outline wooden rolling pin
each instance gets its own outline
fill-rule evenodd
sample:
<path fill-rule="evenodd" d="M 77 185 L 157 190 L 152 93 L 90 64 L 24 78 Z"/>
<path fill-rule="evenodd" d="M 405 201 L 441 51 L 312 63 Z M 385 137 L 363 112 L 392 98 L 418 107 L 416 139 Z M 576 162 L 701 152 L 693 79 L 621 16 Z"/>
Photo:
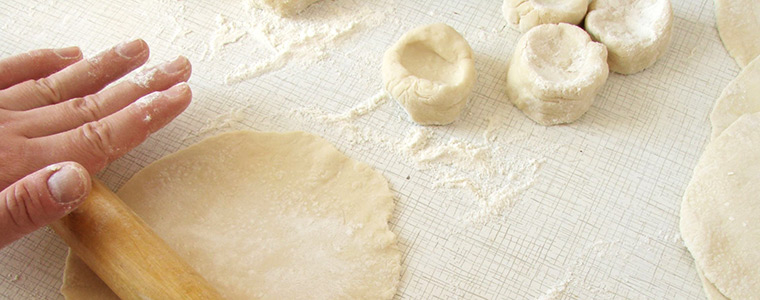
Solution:
<path fill-rule="evenodd" d="M 51 225 L 54 230 L 89 267 L 122 299 L 221 299 L 220 294 L 172 249 L 141 219 L 112 192 L 98 180 L 94 179 L 91 192 L 82 205 L 65 217 Z"/>

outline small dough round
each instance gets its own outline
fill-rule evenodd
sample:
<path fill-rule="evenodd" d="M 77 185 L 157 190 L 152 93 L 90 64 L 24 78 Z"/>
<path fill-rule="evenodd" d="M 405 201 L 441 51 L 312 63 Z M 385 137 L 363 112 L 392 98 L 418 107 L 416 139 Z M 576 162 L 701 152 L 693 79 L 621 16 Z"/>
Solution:
<path fill-rule="evenodd" d="M 506 90 L 510 100 L 530 118 L 541 125 L 553 125 L 573 122 L 582 116 L 590 107 L 601 86 L 606 82 L 609 72 L 607 62 L 607 51 L 604 45 L 593 41 L 586 32 L 577 26 L 563 23 L 540 25 L 531 29 L 521 37 L 508 64 L 507 85 Z"/>
<path fill-rule="evenodd" d="M 257 8 L 269 10 L 282 17 L 287 17 L 299 14 L 302 11 L 312 4 L 317 2 L 321 0 L 247 0 L 250 5 Z"/>
<path fill-rule="evenodd" d="M 684 194 L 680 215 L 680 231 L 685 244 L 694 258 L 698 270 L 702 271 L 706 282 L 712 283 L 719 293 L 729 299 L 755 299 L 760 293 L 760 223 L 760 151 L 760 113 L 743 115 L 720 135 L 709 143 L 695 168 L 693 177 Z M 710 292 L 713 287 L 707 287 L 706 291 Z"/>
<path fill-rule="evenodd" d="M 593 0 L 590 5 L 588 14 L 585 21 L 585 28 L 594 40 L 604 43 L 607 47 L 609 52 L 608 63 L 612 71 L 623 74 L 631 74 L 639 72 L 653 65 L 667 50 L 672 34 L 672 9 L 669 0 Z"/>
<path fill-rule="evenodd" d="M 513 28 L 518 29 L 522 32 L 526 32 L 530 29 L 541 24 L 566 23 L 577 25 L 584 19 L 588 8 L 589 0 L 504 0 L 502 7 L 503 13 L 507 21 Z"/>
<path fill-rule="evenodd" d="M 760 112 L 760 57 L 756 58 L 740 72 L 738 76 L 724 88 L 711 113 L 710 118 L 712 125 L 712 139 L 717 138 L 722 132 L 742 115 L 748 113 Z"/>
<path fill-rule="evenodd" d="M 718 30 L 722 41 L 728 52 L 737 62 L 743 68 L 748 64 L 756 57 L 760 54 L 760 1 L 756 0 L 715 0 L 716 20 Z"/>
<path fill-rule="evenodd" d="M 390 94 L 407 112 L 412 120 L 422 125 L 444 125 L 454 122 L 467 102 L 476 78 L 472 49 L 466 40 L 453 28 L 443 23 L 438 23 L 418 27 L 406 33 L 389 49 L 385 52 L 382 65 L 382 75 L 385 88 Z"/>
<path fill-rule="evenodd" d="M 269 133 L 242 131 L 216 136 L 156 161 L 139 172 L 119 190 L 118 195 L 180 255 L 213 285 L 227 299 L 390 299 L 394 296 L 400 277 L 400 252 L 397 248 L 396 235 L 389 230 L 388 223 L 394 206 L 393 197 L 385 178 L 366 164 L 348 158 L 323 139 L 303 132 Z M 67 299 L 107 299 L 115 296 L 77 257 L 69 255 L 62 290 Z"/>

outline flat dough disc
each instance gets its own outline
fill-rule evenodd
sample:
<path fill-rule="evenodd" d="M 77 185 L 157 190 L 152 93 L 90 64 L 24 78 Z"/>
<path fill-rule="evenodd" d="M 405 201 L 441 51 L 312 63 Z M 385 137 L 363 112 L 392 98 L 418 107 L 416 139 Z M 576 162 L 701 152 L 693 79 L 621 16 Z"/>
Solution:
<path fill-rule="evenodd" d="M 760 113 L 744 114 L 718 137 L 710 142 L 698 163 L 692 179 L 685 192 L 681 208 L 680 230 L 685 244 L 694 258 L 698 269 L 703 272 L 704 280 L 711 283 L 725 297 L 731 299 L 756 299 L 760 292 L 760 246 L 760 183 L 760 136 Z"/>
<path fill-rule="evenodd" d="M 265 133 L 243 131 L 223 134 L 206 140 L 157 161 L 140 171 L 119 190 L 118 195 L 227 299 L 391 299 L 395 293 L 400 277 L 400 252 L 397 248 L 396 235 L 389 230 L 388 222 L 394 206 L 393 197 L 385 178 L 365 164 L 349 159 L 322 138 L 302 132 L 282 133 Z M 62 292 L 69 299 L 106 299 L 114 296 L 77 257 L 70 255 L 67 261 Z"/>
<path fill-rule="evenodd" d="M 760 1 L 756 0 L 715 0 L 717 27 L 722 41 L 728 52 L 737 62 L 742 68 L 751 62 L 760 52 L 760 10 Z"/>
<path fill-rule="evenodd" d="M 697 271 L 701 281 L 703 285 L 703 289 L 709 300 L 729 300 L 716 288 L 714 284 L 705 278 L 703 272 L 698 268 L 697 267 Z"/>
<path fill-rule="evenodd" d="M 716 103 L 710 116 L 712 127 L 712 139 L 716 138 L 730 125 L 738 119 L 742 114 L 760 112 L 760 57 L 758 57 L 743 69 L 740 73 L 722 92 Z"/>

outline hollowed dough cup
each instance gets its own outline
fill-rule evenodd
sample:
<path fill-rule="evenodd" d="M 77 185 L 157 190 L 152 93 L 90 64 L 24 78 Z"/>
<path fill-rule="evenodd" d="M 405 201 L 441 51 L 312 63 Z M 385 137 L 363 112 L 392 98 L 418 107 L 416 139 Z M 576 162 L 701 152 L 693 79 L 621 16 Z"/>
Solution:
<path fill-rule="evenodd" d="M 447 24 L 438 23 L 415 28 L 402 36 L 384 55 L 382 67 L 382 75 L 385 88 L 390 94 L 407 112 L 412 120 L 422 125 L 444 125 L 455 121 L 466 104 L 476 77 L 472 49 L 464 38 Z"/>
<path fill-rule="evenodd" d="M 511 101 L 530 118 L 541 125 L 553 125 L 573 122 L 582 116 L 591 106 L 595 96 L 608 77 L 607 51 L 604 45 L 592 41 L 586 32 L 575 25 L 564 24 L 546 24 L 535 27 L 528 31 L 518 42 L 508 65 L 507 92 Z"/>
<path fill-rule="evenodd" d="M 622 74 L 631 74 L 639 72 L 651 66 L 666 52 L 671 38 L 672 26 L 672 9 L 669 0 L 595 0 L 590 4 L 588 14 L 585 20 L 585 28 L 595 41 L 601 42 L 607 46 L 609 53 L 608 63 L 612 71 Z"/>

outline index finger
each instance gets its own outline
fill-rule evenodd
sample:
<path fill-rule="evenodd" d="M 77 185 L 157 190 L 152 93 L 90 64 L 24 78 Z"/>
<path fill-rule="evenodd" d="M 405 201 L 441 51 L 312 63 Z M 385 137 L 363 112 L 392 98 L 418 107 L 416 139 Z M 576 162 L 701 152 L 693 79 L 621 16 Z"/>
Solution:
<path fill-rule="evenodd" d="M 148 46 L 143 40 L 138 39 L 120 44 L 91 58 L 80 61 L 56 73 L 44 78 L 24 82 L 0 91 L 1 106 L 5 109 L 12 110 L 27 110 L 61 102 L 67 100 L 84 96 L 98 92 L 113 81 L 125 75 L 146 62 L 149 55 Z"/>

